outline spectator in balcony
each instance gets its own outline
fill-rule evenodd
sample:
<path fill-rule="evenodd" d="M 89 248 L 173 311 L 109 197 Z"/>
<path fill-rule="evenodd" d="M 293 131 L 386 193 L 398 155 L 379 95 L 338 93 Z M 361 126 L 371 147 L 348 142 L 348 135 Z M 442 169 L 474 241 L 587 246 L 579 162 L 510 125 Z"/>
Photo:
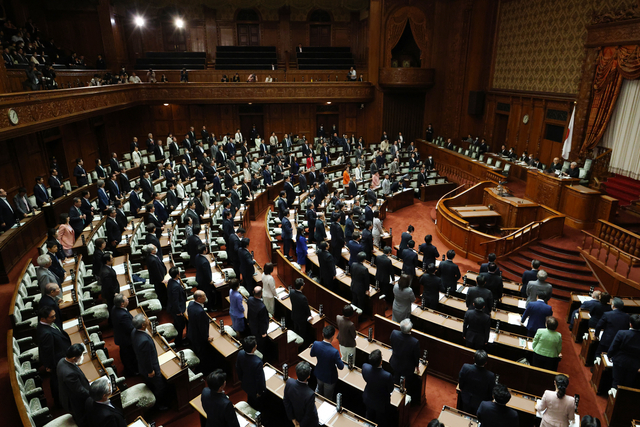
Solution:
<path fill-rule="evenodd" d="M 270 74 L 265 78 L 265 82 L 273 82 L 273 79 L 271 75 Z"/>
<path fill-rule="evenodd" d="M 26 73 L 27 79 L 24 85 L 28 87 L 32 90 L 39 90 L 42 77 L 42 73 L 39 72 L 34 64 L 32 64 L 27 67 Z"/>
<path fill-rule="evenodd" d="M 296 53 L 302 53 L 302 44 L 299 44 L 296 48 Z"/>
<path fill-rule="evenodd" d="M 8 68 L 13 66 L 14 64 L 14 59 L 10 53 L 10 51 L 8 47 L 5 47 L 3 54 L 3 58 L 5 62 L 5 66 Z"/>
<path fill-rule="evenodd" d="M 147 71 L 147 81 L 150 83 L 155 83 L 157 82 L 155 70 L 154 72 L 152 69 L 149 69 L 148 73 Z"/>
<path fill-rule="evenodd" d="M 348 74 L 348 80 L 352 81 L 356 81 L 357 79 L 357 74 L 355 69 L 353 68 L 355 67 L 351 67 Z"/>
<path fill-rule="evenodd" d="M 253 73 L 251 73 L 248 78 L 247 81 L 248 82 L 257 82 L 257 76 Z"/>
<path fill-rule="evenodd" d="M 235 82 L 240 82 L 240 77 L 238 73 L 236 73 L 233 77 L 232 81 Z"/>
<path fill-rule="evenodd" d="M 94 75 L 90 82 L 90 86 L 101 86 L 102 82 L 102 80 L 99 74 L 94 74 Z"/>
<path fill-rule="evenodd" d="M 190 81 L 189 80 L 188 75 L 188 72 L 186 68 L 183 68 L 180 73 L 180 81 L 181 83 Z"/>
<path fill-rule="evenodd" d="M 106 65 L 106 63 L 101 54 L 97 56 L 96 65 L 96 69 L 98 69 L 102 70 L 107 68 Z"/>
<path fill-rule="evenodd" d="M 168 80 L 165 74 L 162 74 L 161 79 L 160 77 L 160 82 L 163 83 L 168 83 Z"/>
<path fill-rule="evenodd" d="M 131 76 L 129 78 L 129 82 L 132 83 L 140 83 L 142 82 L 140 78 L 140 77 L 137 76 L 135 72 L 132 72 Z"/>
<path fill-rule="evenodd" d="M 225 82 L 223 83 L 229 82 L 229 80 L 226 74 L 225 73 L 222 77 L 221 82 Z"/>

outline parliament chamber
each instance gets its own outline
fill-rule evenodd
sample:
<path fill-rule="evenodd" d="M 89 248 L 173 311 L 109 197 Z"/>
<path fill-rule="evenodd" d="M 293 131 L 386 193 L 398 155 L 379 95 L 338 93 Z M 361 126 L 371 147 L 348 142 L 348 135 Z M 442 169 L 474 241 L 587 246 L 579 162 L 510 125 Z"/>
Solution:
<path fill-rule="evenodd" d="M 640 128 L 640 3 L 636 0 L 340 0 L 284 0 L 92 1 L 10 0 L 0 4 L 2 57 L 0 75 L 0 304 L 7 314 L 0 324 L 0 372 L 3 425 L 20 427 L 371 426 L 639 426 L 640 422 Z"/>

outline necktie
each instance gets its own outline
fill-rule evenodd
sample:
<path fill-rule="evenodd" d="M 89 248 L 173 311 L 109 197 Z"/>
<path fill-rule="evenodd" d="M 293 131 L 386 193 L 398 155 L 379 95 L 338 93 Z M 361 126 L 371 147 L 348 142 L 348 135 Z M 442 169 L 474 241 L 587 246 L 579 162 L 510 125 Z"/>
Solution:
<path fill-rule="evenodd" d="M 60 331 L 59 327 L 54 323 L 52 323 L 51 326 L 55 329 L 59 331 Z"/>
<path fill-rule="evenodd" d="M 23 197 L 23 200 L 26 208 L 26 212 L 29 213 L 31 210 L 30 206 L 26 197 L 27 196 Z"/>

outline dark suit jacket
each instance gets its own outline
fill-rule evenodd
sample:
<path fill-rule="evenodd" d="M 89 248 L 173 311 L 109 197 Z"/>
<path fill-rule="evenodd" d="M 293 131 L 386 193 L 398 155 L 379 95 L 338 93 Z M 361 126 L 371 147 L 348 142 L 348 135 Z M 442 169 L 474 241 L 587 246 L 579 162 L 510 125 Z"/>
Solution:
<path fill-rule="evenodd" d="M 62 183 L 60 179 L 56 177 L 52 176 L 51 175 L 48 179 L 48 183 L 51 190 L 51 198 L 56 199 L 63 196 L 65 191 L 63 188 L 59 188 Z"/>
<path fill-rule="evenodd" d="M 455 263 L 449 260 L 447 260 L 440 263 L 439 266 L 440 276 L 442 280 L 445 290 L 449 288 L 451 292 L 455 291 L 457 285 L 457 281 L 460 279 L 461 275 L 459 268 Z"/>
<path fill-rule="evenodd" d="M 325 250 L 318 253 L 318 257 L 320 270 L 320 280 L 322 285 L 331 289 L 333 286 L 333 277 L 336 276 L 336 265 L 335 258 L 330 252 Z"/>
<path fill-rule="evenodd" d="M 138 363 L 138 371 L 140 375 L 146 378 L 150 373 L 155 372 L 155 375 L 161 375 L 161 372 L 156 349 L 154 341 L 152 337 L 144 331 L 134 329 L 131 333 L 131 340 Z"/>
<path fill-rule="evenodd" d="M 119 283 L 117 279 L 117 275 L 114 269 L 107 265 L 103 265 L 102 269 L 100 273 L 101 295 L 102 299 L 106 301 L 110 308 L 112 307 L 115 294 L 119 293 Z"/>
<path fill-rule="evenodd" d="M 495 384 L 495 374 L 487 369 L 471 364 L 464 364 L 461 369 L 459 375 L 459 383 L 461 398 L 462 402 L 472 408 L 474 414 L 482 401 L 492 400 L 492 391 Z"/>
<path fill-rule="evenodd" d="M 369 270 L 361 263 L 356 261 L 351 264 L 351 282 L 352 300 L 353 304 L 360 308 L 364 308 L 365 304 L 365 292 L 369 290 L 370 280 Z"/>
<path fill-rule="evenodd" d="M 49 197 L 48 191 L 47 193 L 46 190 L 46 186 L 44 191 L 41 186 L 36 184 L 34 187 L 34 194 L 36 199 L 36 203 L 38 207 L 42 207 L 42 205 L 48 201 Z"/>
<path fill-rule="evenodd" d="M 140 181 L 140 185 L 142 189 L 143 193 L 143 196 L 146 202 L 150 202 L 152 198 L 153 190 L 153 185 L 152 181 L 150 184 L 151 178 L 149 178 L 149 181 L 141 177 Z"/>
<path fill-rule="evenodd" d="M 162 283 L 167 272 L 166 267 L 162 261 L 158 257 L 153 255 L 149 255 L 146 260 L 146 263 L 149 274 L 149 279 L 150 283 L 155 284 L 160 284 L 160 286 L 164 286 Z"/>
<path fill-rule="evenodd" d="M 408 241 L 412 239 L 412 238 L 411 234 L 405 231 L 401 235 L 401 241 L 398 249 L 397 254 L 399 258 L 403 258 L 402 257 L 403 250 L 407 248 Z"/>
<path fill-rule="evenodd" d="M 391 259 L 386 255 L 382 254 L 377 256 L 375 261 L 376 267 L 376 279 L 378 283 L 382 285 L 389 284 L 391 281 L 391 277 L 393 273 L 393 267 Z"/>
<path fill-rule="evenodd" d="M 373 236 L 371 230 L 369 230 L 365 228 L 362 232 L 362 237 L 361 242 L 363 246 L 363 250 L 367 255 L 367 260 L 370 260 L 373 250 Z"/>
<path fill-rule="evenodd" d="M 315 394 L 308 384 L 304 383 L 292 378 L 288 378 L 286 383 L 284 393 L 283 402 L 287 416 L 289 420 L 295 420 L 299 422 L 301 427 L 318 427 L 319 423 L 317 411 L 315 404 Z"/>
<path fill-rule="evenodd" d="M 257 394 L 263 394 L 266 390 L 266 384 L 262 360 L 256 354 L 247 354 L 244 350 L 240 350 L 237 356 L 236 366 L 238 377 L 242 384 L 242 388 L 248 395 L 253 397 Z"/>
<path fill-rule="evenodd" d="M 614 360 L 614 369 L 616 364 L 625 368 L 625 369 L 637 371 L 640 367 L 640 331 L 630 329 L 628 330 L 622 330 L 617 333 L 608 351 L 608 356 Z M 636 379 L 639 374 L 636 374 Z"/>
<path fill-rule="evenodd" d="M 324 222 L 319 218 L 317 218 L 316 221 L 314 229 L 314 237 L 317 243 L 321 242 L 326 239 L 326 232 Z"/>
<path fill-rule="evenodd" d="M 528 304 L 523 314 L 521 321 L 524 322 L 528 317 L 527 329 L 534 332 L 541 328 L 545 328 L 546 322 L 546 318 L 553 315 L 552 307 L 543 301 L 537 300 Z"/>
<path fill-rule="evenodd" d="M 77 183 L 78 187 L 80 187 L 88 184 L 88 180 L 87 173 L 84 169 L 84 168 L 79 165 L 76 165 L 74 169 L 73 174 L 76 178 Z M 86 176 L 80 176 L 84 174 Z"/>
<path fill-rule="evenodd" d="M 85 416 L 85 402 L 89 395 L 90 385 L 84 374 L 79 367 L 68 362 L 63 358 L 58 363 L 56 371 L 59 387 L 59 398 L 63 408 L 71 413 L 76 421 L 84 420 Z"/>
<path fill-rule="evenodd" d="M 110 160 L 111 172 L 120 172 L 121 169 L 119 164 L 118 160 L 112 157 Z"/>
<path fill-rule="evenodd" d="M 419 283 L 423 290 L 423 294 L 425 298 L 425 304 L 427 308 L 433 309 L 437 309 L 440 297 L 438 293 L 445 291 L 444 286 L 440 277 L 430 274 L 426 273 L 421 276 Z"/>
<path fill-rule="evenodd" d="M 269 314 L 263 301 L 254 297 L 250 297 L 247 302 L 248 309 L 247 312 L 248 323 L 252 334 L 258 338 L 267 333 L 269 322 Z"/>
<path fill-rule="evenodd" d="M 92 427 L 127 427 L 126 421 L 121 410 L 106 404 L 98 403 L 89 398 L 85 403 L 85 414 L 91 414 L 89 421 Z"/>
<path fill-rule="evenodd" d="M 207 289 L 211 286 L 212 277 L 211 268 L 209 262 L 206 257 L 201 254 L 197 254 L 195 258 L 196 277 L 196 281 L 198 284 L 198 288 L 202 290 Z"/>
<path fill-rule="evenodd" d="M 114 307 L 111 311 L 111 320 L 113 328 L 114 340 L 115 344 L 119 346 L 132 346 L 131 338 L 131 334 L 134 329 L 132 322 L 133 317 L 126 308 Z"/>
<path fill-rule="evenodd" d="M 412 374 L 419 364 L 420 352 L 420 348 L 418 340 L 409 334 L 405 334 L 398 330 L 393 330 L 390 337 L 390 342 L 392 349 L 392 355 L 390 359 L 390 364 L 393 370 L 395 376 L 405 376 L 405 378 Z"/>
<path fill-rule="evenodd" d="M 496 273 L 481 273 L 486 279 L 485 283 L 485 287 L 492 292 L 494 301 L 498 301 L 501 299 L 503 292 L 503 282 L 502 278 L 499 273 L 495 272 Z"/>
<path fill-rule="evenodd" d="M 180 282 L 174 279 L 170 279 L 167 284 L 167 312 L 175 317 L 179 314 L 183 314 L 186 310 L 186 295 L 184 290 Z"/>
<path fill-rule="evenodd" d="M 64 358 L 67 350 L 71 345 L 71 341 L 67 333 L 62 330 L 55 329 L 54 327 L 38 323 L 37 328 L 37 338 L 39 354 L 39 361 L 44 367 L 53 370 L 55 370 L 60 359 Z"/>
<path fill-rule="evenodd" d="M 301 292 L 292 288 L 290 290 L 290 296 L 292 308 L 291 316 L 294 324 L 294 329 L 298 330 L 302 330 L 302 326 L 306 326 L 307 320 L 311 314 L 310 310 L 306 296 Z"/>
<path fill-rule="evenodd" d="M 483 427 L 502 427 L 519 426 L 519 417 L 517 411 L 504 405 L 501 405 L 491 401 L 483 401 L 478 408 L 477 416 Z"/>
<path fill-rule="evenodd" d="M 196 353 L 200 353 L 208 345 L 209 329 L 209 318 L 204 309 L 199 303 L 193 301 L 188 305 L 187 312 L 189 321 L 187 328 L 187 337 L 191 343 Z"/>
<path fill-rule="evenodd" d="M 423 256 L 423 268 L 426 268 L 431 263 L 435 264 L 436 259 L 438 259 L 440 255 L 437 249 L 434 245 L 424 243 L 419 246 L 419 252 L 421 252 Z"/>
<path fill-rule="evenodd" d="M 393 375 L 380 367 L 374 367 L 368 363 L 364 363 L 362 369 L 362 375 L 366 383 L 366 384 L 363 394 L 363 400 L 367 407 L 382 411 L 390 404 L 390 396 L 394 389 Z"/>
<path fill-rule="evenodd" d="M 354 240 L 350 240 L 346 243 L 350 253 L 349 262 L 349 266 L 350 266 L 355 262 L 357 262 L 357 257 L 358 253 L 364 250 L 364 246 L 358 242 Z"/>
<path fill-rule="evenodd" d="M 600 340 L 600 345 L 608 348 L 611 344 L 618 331 L 629 329 L 629 315 L 626 313 L 618 309 L 614 309 L 614 310 L 606 312 L 601 317 L 596 326 L 595 335 L 599 336 L 600 330 L 604 331 Z"/>
<path fill-rule="evenodd" d="M 163 257 L 161 245 L 158 239 L 155 235 L 151 233 L 147 233 L 145 237 L 145 243 L 148 244 L 153 244 L 157 249 L 157 254 L 160 259 L 164 258 Z"/>
<path fill-rule="evenodd" d="M 601 302 L 596 303 L 590 310 L 589 328 L 593 328 L 596 327 L 602 316 L 607 312 L 612 311 L 612 307 L 608 304 L 604 304 Z"/>
<path fill-rule="evenodd" d="M 60 286 L 65 275 L 65 271 L 57 256 L 50 252 L 46 253 L 50 258 L 52 262 L 52 264 L 49 268 L 50 271 L 55 274 L 58 279 L 59 279 L 58 283 Z"/>
<path fill-rule="evenodd" d="M 92 206 L 89 200 L 84 198 L 81 198 L 81 205 L 80 209 L 83 214 L 86 215 L 85 224 L 90 224 L 93 219 Z"/>
<path fill-rule="evenodd" d="M 527 292 L 526 288 L 529 281 L 537 281 L 537 276 L 538 270 L 536 269 L 531 269 L 533 270 L 528 270 L 524 271 L 522 277 L 522 281 L 521 296 L 523 297 L 527 297 Z"/>
<path fill-rule="evenodd" d="M 206 387 L 202 392 L 201 399 L 203 408 L 206 414 L 206 427 L 239 427 L 239 425 L 234 406 L 224 393 L 219 393 Z"/>
<path fill-rule="evenodd" d="M 340 356 L 340 352 L 330 344 L 324 341 L 315 341 L 311 347 L 310 356 L 318 358 L 314 371 L 316 378 L 328 384 L 335 384 L 338 380 L 338 376 L 337 369 L 343 370 L 344 364 Z"/>
<path fill-rule="evenodd" d="M 417 251 L 408 248 L 403 251 L 402 256 L 403 262 L 402 273 L 410 275 L 411 277 L 415 277 L 416 273 L 415 268 L 420 266 Z"/>
<path fill-rule="evenodd" d="M 479 273 L 487 273 L 489 272 L 488 267 L 489 263 L 482 263 L 480 268 Z M 498 266 L 496 269 L 496 273 L 499 274 L 501 270 L 500 269 Z"/>
<path fill-rule="evenodd" d="M 474 309 L 469 309 L 465 314 L 463 324 L 463 336 L 468 344 L 482 346 L 488 342 L 490 333 L 491 319 L 485 312 Z"/>
<path fill-rule="evenodd" d="M 106 227 L 107 231 L 106 233 L 107 237 L 107 241 L 109 245 L 114 241 L 116 242 L 116 245 L 119 244 L 122 238 L 121 230 L 119 225 L 116 221 L 111 219 L 112 218 L 107 218 L 105 222 L 106 222 Z"/>
<path fill-rule="evenodd" d="M 61 315 L 59 307 L 57 301 L 53 298 L 47 295 L 43 295 L 39 301 L 38 305 L 38 309 L 39 309 L 45 306 L 51 307 L 55 311 L 56 319 L 54 322 L 62 331 L 63 324 Z"/>
<path fill-rule="evenodd" d="M 470 288 L 467 294 L 466 299 L 466 304 L 468 309 L 472 308 L 474 300 L 479 297 L 483 298 L 485 302 L 484 312 L 490 315 L 494 302 L 493 295 L 491 291 L 485 287 L 474 286 Z"/>
<path fill-rule="evenodd" d="M 114 180 L 108 180 L 106 183 L 106 187 L 109 193 L 110 198 L 113 202 L 116 198 L 121 196 L 122 194 L 120 187 L 118 183 L 113 181 Z"/>

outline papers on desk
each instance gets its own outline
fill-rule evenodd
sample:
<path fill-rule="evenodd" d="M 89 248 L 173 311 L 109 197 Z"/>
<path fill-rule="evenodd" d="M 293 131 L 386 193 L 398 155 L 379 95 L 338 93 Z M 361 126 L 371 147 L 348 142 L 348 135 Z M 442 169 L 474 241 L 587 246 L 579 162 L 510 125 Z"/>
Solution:
<path fill-rule="evenodd" d="M 71 294 L 69 293 L 65 293 L 64 295 L 63 293 L 62 300 L 64 302 L 73 302 L 73 299 Z"/>
<path fill-rule="evenodd" d="M 527 348 L 532 351 L 533 351 L 533 342 L 528 340 L 527 341 Z"/>
<path fill-rule="evenodd" d="M 523 338 L 519 338 L 519 346 L 523 348 L 525 348 L 527 341 L 527 340 Z"/>
<path fill-rule="evenodd" d="M 214 282 L 223 281 L 224 279 L 224 275 L 220 272 L 212 272 L 212 279 Z M 212 267 L 213 269 L 213 264 Z"/>
<path fill-rule="evenodd" d="M 342 268 L 336 267 L 336 277 L 340 277 L 340 276 L 344 275 L 344 270 L 340 269 Z"/>
<path fill-rule="evenodd" d="M 274 322 L 270 322 L 268 327 L 267 334 L 269 334 L 274 331 L 278 329 L 279 327 L 279 325 L 278 324 Z"/>
<path fill-rule="evenodd" d="M 174 353 L 170 351 L 168 351 L 159 356 L 158 357 L 158 361 L 160 365 L 162 365 L 167 362 L 168 362 L 176 357 Z"/>
<path fill-rule="evenodd" d="M 349 250 L 347 248 L 343 247 L 341 253 L 344 254 L 348 254 L 349 252 Z"/>
<path fill-rule="evenodd" d="M 440 292 L 439 295 L 439 302 L 442 302 L 443 300 L 444 298 L 445 300 L 446 296 L 445 294 Z"/>
<path fill-rule="evenodd" d="M 488 342 L 489 343 L 493 343 L 495 340 L 497 336 L 498 335 L 494 332 L 490 332 L 490 336 Z"/>
<path fill-rule="evenodd" d="M 526 308 L 526 300 L 518 300 L 518 307 L 521 308 Z"/>
<path fill-rule="evenodd" d="M 311 313 L 311 317 L 314 318 L 318 317 L 320 316 L 319 312 L 318 312 L 314 310 L 312 310 Z"/>
<path fill-rule="evenodd" d="M 537 410 L 536 411 L 536 417 L 541 418 L 543 413 L 547 410 L 545 409 L 546 410 L 541 412 Z M 536 399 L 536 407 L 538 407 L 541 401 L 541 399 Z"/>
<path fill-rule="evenodd" d="M 63 322 L 63 330 L 68 330 L 78 325 L 79 324 L 77 319 L 73 319 L 65 322 Z"/>
<path fill-rule="evenodd" d="M 117 275 L 125 274 L 126 271 L 125 264 L 120 264 L 118 265 L 113 267 L 113 268 Z"/>
<path fill-rule="evenodd" d="M 268 380 L 276 374 L 276 371 L 272 368 L 268 366 L 264 366 L 263 368 L 264 372 L 265 380 Z"/>
<path fill-rule="evenodd" d="M 238 421 L 239 427 L 244 427 L 248 425 L 249 423 L 249 421 L 243 416 L 240 413 L 236 412 L 236 416 Z"/>
<path fill-rule="evenodd" d="M 603 333 L 604 333 L 604 329 L 602 330 L 601 330 L 598 336 L 598 340 L 601 341 Z"/>
<path fill-rule="evenodd" d="M 67 275 L 65 278 L 65 281 L 64 279 L 63 283 L 70 282 L 72 278 L 71 279 L 71 275 Z"/>
<path fill-rule="evenodd" d="M 276 291 L 277 297 L 282 300 L 285 296 L 288 296 L 288 293 L 284 287 L 280 287 L 276 289 Z"/>
<path fill-rule="evenodd" d="M 167 255 L 163 257 L 162 262 L 165 263 L 170 261 L 170 259 L 169 255 Z"/>
<path fill-rule="evenodd" d="M 390 234 L 386 232 L 384 233 L 383 233 L 381 237 L 384 238 L 386 238 L 390 236 Z"/>
<path fill-rule="evenodd" d="M 73 288 L 73 284 L 70 285 L 62 287 L 62 292 L 70 292 Z"/>
<path fill-rule="evenodd" d="M 514 313 L 508 313 L 508 318 L 507 322 L 510 324 L 516 325 L 520 325 L 521 323 L 521 315 Z"/>
<path fill-rule="evenodd" d="M 336 407 L 332 404 L 328 402 L 323 402 L 317 411 L 320 425 L 326 425 L 337 412 Z"/>
<path fill-rule="evenodd" d="M 435 263 L 436 268 L 438 268 L 441 262 L 440 260 L 436 260 Z"/>
<path fill-rule="evenodd" d="M 120 290 L 120 292 L 126 291 L 131 289 L 130 285 L 123 285 L 125 286 L 121 286 L 119 290 Z"/>
<path fill-rule="evenodd" d="M 292 262 L 292 264 L 296 269 L 301 270 L 301 266 L 296 262 Z"/>
<path fill-rule="evenodd" d="M 417 307 L 418 309 L 418 305 L 414 303 L 411 303 L 411 312 L 413 312 Z"/>
<path fill-rule="evenodd" d="M 611 360 L 607 354 L 602 354 L 602 356 L 605 366 L 610 366 L 612 365 L 612 361 Z"/>
<path fill-rule="evenodd" d="M 464 285 L 460 285 L 457 290 L 457 292 L 461 293 L 466 295 L 468 293 L 469 289 L 469 287 L 465 287 Z"/>
<path fill-rule="evenodd" d="M 587 296 L 580 295 L 576 297 L 579 299 L 580 303 L 582 303 L 593 300 L 593 298 L 589 296 Z"/>

